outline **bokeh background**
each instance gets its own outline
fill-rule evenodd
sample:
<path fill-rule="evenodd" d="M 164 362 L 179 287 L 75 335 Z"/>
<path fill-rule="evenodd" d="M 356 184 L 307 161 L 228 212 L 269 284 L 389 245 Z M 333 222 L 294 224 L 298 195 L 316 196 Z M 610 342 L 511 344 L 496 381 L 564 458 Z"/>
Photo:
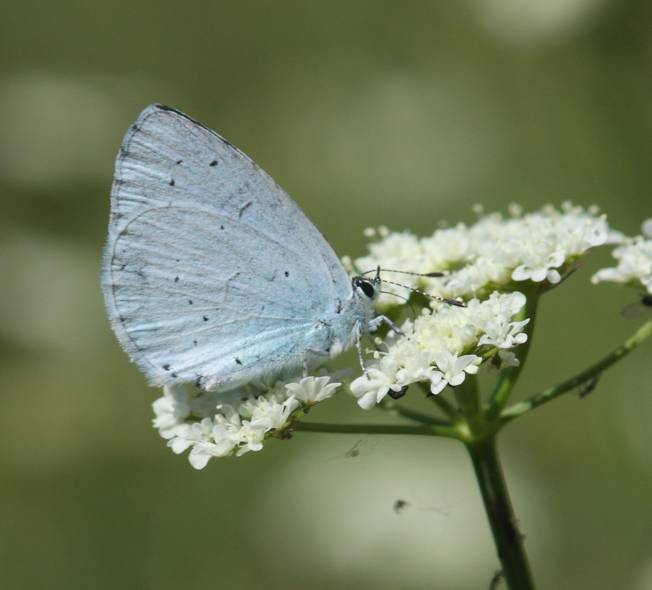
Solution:
<path fill-rule="evenodd" d="M 213 461 L 203 472 L 194 472 L 183 457 L 173 456 L 150 425 L 156 395 L 118 346 L 105 318 L 99 284 L 99 267 L 107 223 L 113 161 L 123 134 L 143 107 L 157 100 L 180 108 L 219 131 L 253 157 L 299 202 L 340 254 L 363 254 L 363 228 L 381 224 L 428 234 L 441 221 L 473 220 L 472 204 L 503 210 L 513 201 L 530 209 L 565 200 L 602 206 L 617 229 L 636 234 L 643 219 L 651 217 L 652 5 L 644 0 L 470 0 L 458 2 L 227 2 L 117 1 L 85 2 L 27 0 L 4 3 L 0 20 L 0 489 L 0 587 L 13 589 L 332 588 L 486 588 L 498 564 L 469 462 L 458 445 L 445 441 L 301 434 L 238 460 Z M 534 570 L 542 589 L 652 589 L 652 386 L 649 343 L 605 375 L 595 393 L 583 401 L 573 394 L 513 424 L 501 437 L 505 466 Z M 609 261 L 608 252 L 597 252 L 569 283 L 544 298 L 530 361 L 519 388 L 520 395 L 557 382 L 607 352 L 637 326 L 618 312 L 634 295 L 612 285 L 590 286 L 589 275 Z M 313 413 L 318 420 L 381 420 L 383 416 L 363 414 L 345 392 Z M 408 503 L 396 514 L 394 502 Z"/>

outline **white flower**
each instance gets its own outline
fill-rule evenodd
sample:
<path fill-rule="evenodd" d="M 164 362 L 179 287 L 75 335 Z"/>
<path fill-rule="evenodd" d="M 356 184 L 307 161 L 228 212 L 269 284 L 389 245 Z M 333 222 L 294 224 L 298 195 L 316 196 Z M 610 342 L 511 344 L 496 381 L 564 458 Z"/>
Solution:
<path fill-rule="evenodd" d="M 186 439 L 178 442 L 180 450 L 176 450 L 173 442 L 171 446 L 175 452 L 182 452 L 184 443 L 192 447 L 189 456 L 189 462 L 196 469 L 203 469 L 211 457 L 221 457 L 228 456 L 239 443 L 241 439 L 239 428 L 239 420 L 235 416 L 229 420 L 221 416 L 213 420 L 205 418 L 200 422 L 192 425 Z"/>
<path fill-rule="evenodd" d="M 605 281 L 621 283 L 629 283 L 643 286 L 648 293 L 652 294 L 652 240 L 647 240 L 640 237 L 632 239 L 628 244 L 616 248 L 613 252 L 613 256 L 619 261 L 616 267 L 601 269 L 592 277 L 592 282 L 596 283 Z"/>
<path fill-rule="evenodd" d="M 252 427 L 267 432 L 271 430 L 279 430 L 283 428 L 288 424 L 290 416 L 299 406 L 298 400 L 293 395 L 282 402 L 261 396 L 257 400 L 251 416 L 251 421 L 250 423 Z"/>
<path fill-rule="evenodd" d="M 314 377 L 310 376 L 302 379 L 297 383 L 290 383 L 285 385 L 287 392 L 297 400 L 307 405 L 311 405 L 325 400 L 333 396 L 335 392 L 341 384 L 336 382 L 330 383 L 330 376 Z"/>
<path fill-rule="evenodd" d="M 511 278 L 516 281 L 530 280 L 534 282 L 540 282 L 547 280 L 553 284 L 559 283 L 561 276 L 557 269 L 561 267 L 565 261 L 566 255 L 563 250 L 558 249 L 544 257 L 539 256 L 535 257 L 531 256 L 527 264 L 522 264 L 515 268 L 512 273 Z"/>
<path fill-rule="evenodd" d="M 371 364 L 366 374 L 354 379 L 350 389 L 363 409 L 369 409 L 381 401 L 390 391 L 398 391 L 415 382 L 427 383 L 432 394 L 439 394 L 447 385 L 456 386 L 464 382 L 467 376 L 478 372 L 482 359 L 476 352 L 478 347 L 487 345 L 504 350 L 523 344 L 527 339 L 527 334 L 521 332 L 529 320 L 514 317 L 520 315 L 526 302 L 525 296 L 519 292 L 502 294 L 495 292 L 485 302 L 475 299 L 468 302 L 466 308 L 440 304 L 436 310 L 425 309 L 419 317 L 412 321 L 406 321 L 401 328 L 405 336 L 385 338 L 386 351 L 379 354 L 379 359 Z"/>
<path fill-rule="evenodd" d="M 501 350 L 497 353 L 500 360 L 500 368 L 502 369 L 512 367 L 517 367 L 520 365 L 520 361 L 514 352 L 507 350 Z"/>
<path fill-rule="evenodd" d="M 472 225 L 457 224 L 454 228 L 437 229 L 431 237 L 419 238 L 409 232 L 391 233 L 369 244 L 369 255 L 355 260 L 355 269 L 366 271 L 377 267 L 419 273 L 438 271 L 449 271 L 443 278 L 426 278 L 407 274 L 383 273 L 382 278 L 390 282 L 382 289 L 405 297 L 410 291 L 390 283 L 399 283 L 411 288 L 424 288 L 433 295 L 451 298 L 460 296 L 467 298 L 508 285 L 512 281 L 525 281 L 558 283 L 569 264 L 592 247 L 622 241 L 622 236 L 609 228 L 605 217 L 594 208 L 587 210 L 565 203 L 560 211 L 548 205 L 535 213 L 525 214 L 516 206 L 511 207 L 512 217 L 505 218 L 497 214 L 485 215 Z M 401 304 L 401 298 L 383 295 L 378 299 L 381 306 Z"/>
<path fill-rule="evenodd" d="M 523 294 L 516 292 L 506 295 L 495 292 L 488 299 L 480 305 L 473 306 L 477 309 L 476 326 L 484 333 L 478 341 L 478 345 L 491 345 L 502 349 L 511 348 L 527 341 L 527 334 L 521 330 L 529 323 L 529 319 L 518 321 L 510 321 L 512 317 L 518 313 L 526 303 L 526 299 Z"/>
<path fill-rule="evenodd" d="M 650 219 L 645 220 L 642 224 L 641 230 L 644 237 L 648 239 L 652 239 L 652 218 L 648 218 Z"/>
<path fill-rule="evenodd" d="M 245 388 L 226 392 L 194 391 L 186 385 L 165 386 L 163 396 L 152 403 L 155 415 L 153 423 L 162 437 L 168 439 L 168 446 L 177 454 L 190 450 L 188 457 L 191 465 L 196 469 L 203 469 L 212 457 L 239 456 L 262 449 L 266 438 L 275 432 L 281 431 L 291 424 L 295 412 L 304 406 L 310 406 L 332 396 L 341 383 L 330 383 L 331 376 L 306 377 L 295 383 L 277 383 L 262 393 L 258 390 L 253 393 Z"/>
<path fill-rule="evenodd" d="M 442 374 L 442 378 L 438 381 L 437 386 L 431 385 L 431 393 L 436 394 L 443 390 L 447 385 L 456 386 L 464 382 L 467 373 L 475 375 L 478 371 L 481 358 L 473 354 L 458 356 L 447 350 L 440 350 L 434 356 L 434 362 Z"/>
<path fill-rule="evenodd" d="M 164 387 L 164 395 L 152 404 L 155 416 L 153 420 L 153 426 L 158 429 L 159 433 L 163 438 L 168 439 L 173 438 L 183 425 L 185 420 L 190 414 L 190 407 L 188 391 L 184 385 L 170 385 Z"/>
<path fill-rule="evenodd" d="M 387 374 L 375 368 L 369 368 L 367 372 L 353 381 L 350 386 L 351 391 L 354 396 L 358 398 L 358 405 L 363 409 L 368 409 L 381 402 L 390 390 L 398 391 L 402 388 L 394 382 L 392 382 Z"/>

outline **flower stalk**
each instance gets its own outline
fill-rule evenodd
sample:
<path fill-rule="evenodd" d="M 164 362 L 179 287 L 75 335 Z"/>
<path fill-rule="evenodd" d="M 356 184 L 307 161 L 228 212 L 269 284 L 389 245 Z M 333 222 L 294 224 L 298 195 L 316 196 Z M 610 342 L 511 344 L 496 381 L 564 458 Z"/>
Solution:
<path fill-rule="evenodd" d="M 482 440 L 465 445 L 471 459 L 501 564 L 501 570 L 510 590 L 532 590 L 534 586 L 523 544 L 523 537 L 519 531 L 496 449 L 495 436 L 488 436 Z"/>
<path fill-rule="evenodd" d="M 524 401 L 514 404 L 503 410 L 500 416 L 501 426 L 522 415 L 588 382 L 597 377 L 605 370 L 613 365 L 635 349 L 644 341 L 652 335 L 652 320 L 642 325 L 636 332 L 621 345 L 597 362 L 585 370 L 555 386 L 546 389 L 530 397 Z"/>
<path fill-rule="evenodd" d="M 448 438 L 459 438 L 456 430 L 451 427 L 423 424 L 419 425 L 365 424 L 335 424 L 312 422 L 297 422 L 292 427 L 293 431 L 303 432 L 324 433 L 384 435 L 421 435 L 438 436 Z"/>

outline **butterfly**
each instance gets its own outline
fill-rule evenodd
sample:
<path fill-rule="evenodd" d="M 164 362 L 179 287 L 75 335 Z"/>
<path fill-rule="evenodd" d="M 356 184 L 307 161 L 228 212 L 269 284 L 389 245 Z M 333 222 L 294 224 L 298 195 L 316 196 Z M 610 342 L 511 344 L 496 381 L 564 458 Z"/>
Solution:
<path fill-rule="evenodd" d="M 384 322 L 401 332 L 386 316 L 374 316 L 373 303 L 379 293 L 380 277 L 349 276 L 331 246 L 290 197 L 260 167 L 221 136 L 184 113 L 156 103 L 146 108 L 127 132 L 119 151 L 112 188 L 109 233 L 103 257 L 102 284 L 107 312 L 119 343 L 154 386 L 191 382 L 204 390 L 225 391 L 256 381 L 305 372 L 356 344 L 363 367 L 361 338 Z"/>

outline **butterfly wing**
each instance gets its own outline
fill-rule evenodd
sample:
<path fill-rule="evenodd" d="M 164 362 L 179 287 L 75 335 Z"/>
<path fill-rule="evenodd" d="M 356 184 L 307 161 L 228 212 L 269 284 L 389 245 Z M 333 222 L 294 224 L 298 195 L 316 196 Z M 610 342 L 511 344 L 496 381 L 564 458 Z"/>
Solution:
<path fill-rule="evenodd" d="M 332 314 L 339 301 L 351 295 L 350 281 L 332 248 L 286 193 L 250 159 L 218 135 L 180 112 L 157 104 L 146 108 L 126 135 L 118 155 L 112 193 L 110 226 L 103 267 L 103 288 L 110 320 L 121 344 L 154 385 L 194 381 L 209 389 L 225 389 L 262 377 L 304 357 L 310 344 L 305 338 L 316 321 Z"/>

